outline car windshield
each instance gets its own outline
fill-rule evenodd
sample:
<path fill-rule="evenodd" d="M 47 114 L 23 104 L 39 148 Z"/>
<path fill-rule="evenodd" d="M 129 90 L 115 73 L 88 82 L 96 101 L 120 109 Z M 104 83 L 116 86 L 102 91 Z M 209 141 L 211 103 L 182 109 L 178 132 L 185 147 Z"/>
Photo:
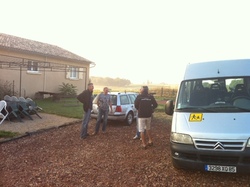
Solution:
<path fill-rule="evenodd" d="M 250 112 L 250 77 L 227 77 L 223 78 L 219 77 L 221 78 L 203 79 L 183 81 L 180 86 L 180 89 L 176 105 L 176 110 L 181 111 L 196 112 Z"/>

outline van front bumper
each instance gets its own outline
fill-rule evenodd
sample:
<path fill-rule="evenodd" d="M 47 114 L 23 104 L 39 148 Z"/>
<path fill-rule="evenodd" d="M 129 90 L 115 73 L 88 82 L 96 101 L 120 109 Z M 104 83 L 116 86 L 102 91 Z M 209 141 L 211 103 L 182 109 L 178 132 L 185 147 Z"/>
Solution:
<path fill-rule="evenodd" d="M 205 169 L 206 165 L 229 166 L 235 166 L 236 168 L 236 172 L 239 173 L 250 173 L 250 148 L 247 148 L 243 151 L 238 151 L 206 150 L 200 150 L 196 149 L 193 145 L 180 144 L 171 142 L 171 148 L 172 162 L 174 166 L 174 167 L 178 168 L 189 169 L 195 170 L 206 171 Z"/>

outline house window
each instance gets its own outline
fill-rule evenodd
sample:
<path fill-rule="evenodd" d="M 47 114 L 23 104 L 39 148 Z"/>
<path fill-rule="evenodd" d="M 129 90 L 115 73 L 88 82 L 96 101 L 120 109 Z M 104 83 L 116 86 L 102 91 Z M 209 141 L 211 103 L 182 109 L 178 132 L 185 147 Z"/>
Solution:
<path fill-rule="evenodd" d="M 27 70 L 30 72 L 38 72 L 38 62 L 30 61 L 28 61 L 28 66 Z"/>
<path fill-rule="evenodd" d="M 66 69 L 66 79 L 76 80 L 83 79 L 84 74 L 83 69 L 84 68 L 76 67 L 69 67 L 69 65 Z"/>
<path fill-rule="evenodd" d="M 70 69 L 70 78 L 73 79 L 78 79 L 79 78 L 78 74 L 79 75 L 78 71 L 79 73 L 78 68 L 72 67 Z"/>

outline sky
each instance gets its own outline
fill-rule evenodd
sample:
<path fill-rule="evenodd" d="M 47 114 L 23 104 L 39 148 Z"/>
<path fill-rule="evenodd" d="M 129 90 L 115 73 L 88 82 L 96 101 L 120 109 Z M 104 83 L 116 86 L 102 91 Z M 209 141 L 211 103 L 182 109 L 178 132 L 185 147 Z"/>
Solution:
<path fill-rule="evenodd" d="M 21 0 L 0 0 L 0 32 L 37 41 L 59 46 L 93 62 L 97 65 L 90 69 L 90 76 L 95 76 L 127 79 L 136 84 L 155 83 L 178 84 L 182 79 L 185 68 L 188 63 L 216 60 L 250 58 L 250 27 L 249 23 L 250 13 L 249 8 L 250 2 L 246 0 L 135 0 Z"/>

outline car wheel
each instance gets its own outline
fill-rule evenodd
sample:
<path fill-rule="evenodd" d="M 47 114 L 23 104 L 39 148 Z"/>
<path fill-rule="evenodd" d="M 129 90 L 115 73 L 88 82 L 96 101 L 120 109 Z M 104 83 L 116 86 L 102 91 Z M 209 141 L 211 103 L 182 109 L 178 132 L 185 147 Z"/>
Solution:
<path fill-rule="evenodd" d="M 132 112 L 129 112 L 126 117 L 126 120 L 125 121 L 127 125 L 131 125 L 133 122 L 134 117 Z"/>

